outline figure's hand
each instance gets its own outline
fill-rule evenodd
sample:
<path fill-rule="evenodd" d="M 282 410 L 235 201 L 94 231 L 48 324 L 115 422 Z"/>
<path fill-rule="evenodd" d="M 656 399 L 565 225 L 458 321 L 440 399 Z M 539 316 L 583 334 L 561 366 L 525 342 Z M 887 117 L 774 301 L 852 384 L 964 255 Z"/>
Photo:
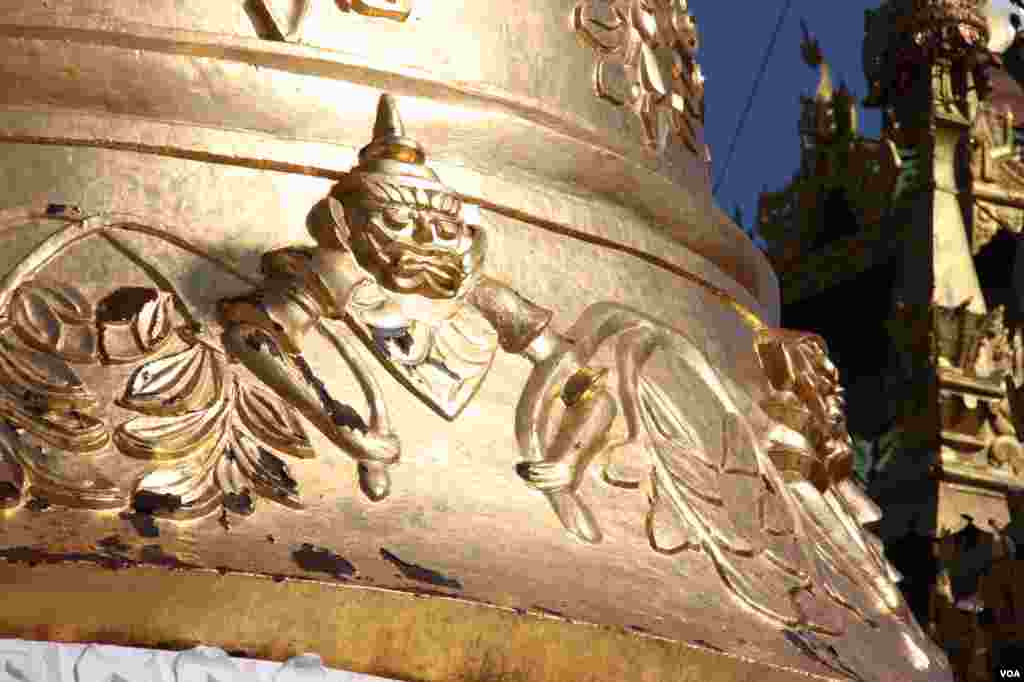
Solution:
<path fill-rule="evenodd" d="M 369 430 L 364 433 L 358 432 L 353 433 L 353 439 L 363 454 L 360 460 L 372 460 L 384 463 L 392 463 L 398 460 L 401 448 L 399 437 L 391 432 Z"/>
<path fill-rule="evenodd" d="M 547 403 L 542 407 L 543 419 L 535 424 L 530 439 L 542 452 L 541 461 L 523 461 L 517 467 L 517 471 L 528 485 L 545 493 L 566 529 L 586 542 L 597 543 L 602 539 L 602 534 L 595 518 L 577 493 L 583 472 L 592 459 L 607 444 L 607 434 L 617 412 L 615 400 L 602 384 L 606 371 L 580 368 L 558 387 L 540 395 Z M 555 402 L 560 400 L 564 405 L 560 422 L 550 445 L 545 443 L 548 421 Z M 577 364 L 571 357 L 566 366 Z M 549 376 L 539 384 L 548 385 Z"/>

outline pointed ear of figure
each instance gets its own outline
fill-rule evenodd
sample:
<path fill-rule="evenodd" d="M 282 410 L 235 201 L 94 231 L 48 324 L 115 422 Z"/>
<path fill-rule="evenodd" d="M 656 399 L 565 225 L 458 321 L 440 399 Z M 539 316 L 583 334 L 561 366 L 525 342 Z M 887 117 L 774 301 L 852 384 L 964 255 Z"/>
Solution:
<path fill-rule="evenodd" d="M 325 199 L 329 209 L 329 216 L 324 216 L 310 224 L 310 233 L 320 247 L 348 250 L 351 232 L 346 219 L 344 205 L 337 199 L 330 196 Z"/>

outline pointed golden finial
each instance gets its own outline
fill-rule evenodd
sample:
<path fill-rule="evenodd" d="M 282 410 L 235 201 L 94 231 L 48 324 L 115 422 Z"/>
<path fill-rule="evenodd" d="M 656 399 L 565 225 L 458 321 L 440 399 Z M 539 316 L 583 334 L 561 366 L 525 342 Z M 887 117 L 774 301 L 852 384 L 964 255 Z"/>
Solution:
<path fill-rule="evenodd" d="M 351 172 L 332 189 L 331 196 L 344 202 L 371 199 L 378 202 L 397 203 L 427 208 L 454 216 L 460 215 L 461 203 L 426 164 L 426 152 L 417 141 L 407 136 L 404 124 L 398 110 L 396 97 L 385 93 L 379 99 L 373 131 L 373 139 L 359 153 L 359 162 Z"/>
<path fill-rule="evenodd" d="M 373 161 L 385 159 L 419 165 L 425 163 L 425 154 L 420 144 L 406 136 L 405 128 L 397 107 L 397 102 L 392 95 L 385 93 L 380 98 L 377 110 L 372 142 L 360 151 L 360 165 Z"/>
<path fill-rule="evenodd" d="M 810 33 L 805 21 L 801 19 L 801 26 L 803 34 L 803 40 L 801 44 L 801 52 L 805 63 L 812 68 L 818 68 L 820 72 L 820 77 L 815 99 L 822 101 L 830 100 L 832 96 L 832 86 L 830 70 L 829 66 L 825 59 L 819 43 Z"/>
<path fill-rule="evenodd" d="M 394 96 L 387 93 L 381 95 L 378 104 L 373 134 L 375 139 L 393 136 L 403 137 L 405 134 L 404 124 L 401 119 Z"/>

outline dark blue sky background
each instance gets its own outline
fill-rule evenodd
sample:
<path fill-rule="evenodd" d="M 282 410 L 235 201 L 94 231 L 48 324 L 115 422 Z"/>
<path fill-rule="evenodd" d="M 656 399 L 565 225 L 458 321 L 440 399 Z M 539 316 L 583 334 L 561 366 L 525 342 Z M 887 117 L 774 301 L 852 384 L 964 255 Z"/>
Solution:
<path fill-rule="evenodd" d="M 814 93 L 818 74 L 804 63 L 799 53 L 802 36 L 799 19 L 804 18 L 833 69 L 833 79 L 837 87 L 843 78 L 859 100 L 866 94 L 861 55 L 865 9 L 877 7 L 881 0 L 795 0 L 782 29 L 749 117 L 717 197 L 718 204 L 731 216 L 735 205 L 740 205 L 747 227 L 755 221 L 758 194 L 766 183 L 770 190 L 780 189 L 797 169 L 799 153 L 797 128 L 800 95 Z M 731 2 L 727 0 L 689 0 L 689 10 L 697 21 L 702 40 L 699 60 L 706 79 L 706 136 L 713 158 L 713 180 L 719 178 L 732 138 L 785 0 Z M 880 125 L 879 111 L 859 109 L 861 133 L 877 136 Z M 1006 13 L 1008 0 L 992 0 L 993 10 Z"/>
<path fill-rule="evenodd" d="M 765 183 L 772 190 L 781 188 L 797 168 L 799 155 L 797 127 L 800 95 L 814 93 L 818 74 L 804 63 L 799 53 L 802 36 L 799 19 L 803 18 L 832 66 L 835 84 L 844 78 L 859 99 L 866 93 L 860 53 L 865 9 L 878 6 L 877 0 L 795 0 L 782 29 L 745 127 L 716 200 L 730 216 L 736 204 L 741 207 L 746 225 L 752 224 L 756 214 L 757 197 Z M 728 149 L 785 0 L 735 3 L 724 0 L 690 0 L 689 7 L 698 24 L 702 40 L 700 60 L 706 80 L 706 114 L 705 131 L 713 159 L 713 180 L 719 179 Z M 876 110 L 860 111 L 861 131 L 877 136 L 881 117 Z"/>

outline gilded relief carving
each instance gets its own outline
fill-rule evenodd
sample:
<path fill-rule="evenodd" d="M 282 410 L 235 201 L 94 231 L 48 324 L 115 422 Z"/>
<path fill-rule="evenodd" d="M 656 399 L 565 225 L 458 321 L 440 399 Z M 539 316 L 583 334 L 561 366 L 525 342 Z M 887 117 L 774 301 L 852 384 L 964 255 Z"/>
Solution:
<path fill-rule="evenodd" d="M 222 506 L 242 515 L 252 514 L 257 496 L 299 508 L 298 485 L 287 465 L 273 450 L 297 457 L 313 457 L 313 451 L 298 416 L 277 397 L 261 389 L 246 386 L 240 379 L 227 373 L 215 351 L 185 334 L 186 349 L 143 364 L 133 374 L 119 404 L 141 415 L 118 426 L 113 439 L 122 455 L 162 463 L 137 483 L 135 499 L 151 500 L 155 514 L 184 519 L 201 517 Z"/>
<path fill-rule="evenodd" d="M 799 502 L 798 509 L 808 523 L 804 526 L 822 558 L 822 579 L 825 590 L 834 599 L 871 621 L 879 614 L 894 613 L 905 622 L 911 622 L 895 584 L 899 577 L 885 558 L 879 539 L 863 528 L 866 524 L 881 520 L 881 511 L 852 479 L 853 445 L 845 424 L 845 403 L 837 369 L 828 358 L 823 340 L 815 335 L 785 330 L 773 330 L 762 334 L 757 353 L 773 389 L 760 405 L 775 423 L 767 434 L 767 451 Z"/>
<path fill-rule="evenodd" d="M 630 111 L 640 119 L 646 145 L 661 151 L 669 140 L 680 142 L 693 152 L 704 155 L 700 134 L 704 118 L 704 78 L 695 57 L 699 45 L 695 21 L 689 13 L 686 0 L 581 0 L 572 11 L 573 26 L 580 38 L 593 49 L 598 59 L 592 76 L 597 96 Z"/>
<path fill-rule="evenodd" d="M 1024 222 L 1021 209 L 1016 207 L 1004 206 L 981 200 L 976 200 L 971 241 L 971 247 L 972 255 L 977 255 L 985 245 L 989 243 L 1002 228 L 1011 232 L 1020 233 Z"/>
<path fill-rule="evenodd" d="M 253 513 L 258 497 L 301 508 L 298 486 L 282 456 L 313 457 L 313 451 L 297 412 L 277 395 L 252 384 L 232 369 L 221 345 L 193 321 L 188 309 L 178 312 L 174 293 L 153 288 L 123 287 L 94 302 L 70 285 L 37 278 L 35 274 L 81 238 L 124 230 L 158 236 L 189 250 L 193 248 L 165 228 L 138 223 L 133 217 L 113 215 L 85 217 L 57 213 L 68 225 L 47 240 L 6 276 L 0 292 L 0 507 L 13 508 L 33 496 L 64 507 L 121 508 L 131 501 L 135 508 L 173 519 L 198 518 L 222 508 L 244 516 Z M 371 372 L 331 329 L 321 328 L 356 376 L 372 409 L 368 425 L 352 408 L 335 401 L 332 405 L 356 431 L 387 428 L 387 415 Z M 133 416 L 113 423 L 108 407 L 81 379 L 73 366 L 134 366 L 115 407 Z M 92 463 L 89 455 L 114 452 L 152 464 L 128 491 L 106 478 Z M 298 362 L 289 369 L 317 381 L 308 366 Z M 230 265 L 217 263 L 236 276 Z M 316 388 L 326 397 L 322 382 Z"/>
<path fill-rule="evenodd" d="M 528 485 L 544 494 L 568 532 L 587 543 L 603 540 L 600 515 L 580 493 L 582 477 L 596 463 L 605 482 L 622 489 L 646 491 L 649 511 L 643 528 L 654 552 L 670 555 L 688 551 L 705 553 L 715 564 L 726 588 L 743 604 L 781 626 L 801 626 L 835 634 L 844 627 L 831 602 L 868 621 L 899 608 L 891 573 L 874 540 L 860 526 L 877 518 L 877 510 L 849 480 L 851 454 L 837 378 L 818 339 L 764 330 L 758 350 L 776 389 L 760 416 L 750 416 L 750 398 L 729 387 L 688 336 L 640 313 L 612 303 L 596 303 L 563 336 L 548 325 L 551 314 L 479 272 L 486 256 L 484 228 L 465 224 L 457 202 L 426 164 L 423 148 L 406 137 L 394 100 L 385 94 L 380 101 L 373 141 L 361 151 L 359 166 L 330 192 L 334 226 L 318 228 L 316 249 L 273 251 L 264 258 L 267 287 L 221 304 L 228 337 L 258 335 L 260 344 L 227 344 L 236 356 L 344 450 L 352 447 L 324 407 L 299 395 L 300 380 L 284 381 L 287 365 L 302 361 L 303 336 L 323 318 L 346 318 L 365 344 L 417 397 L 451 419 L 465 402 L 442 403 L 442 394 L 472 396 L 473 387 L 451 394 L 451 356 L 487 371 L 496 345 L 535 364 L 517 407 L 515 424 L 522 460 L 516 470 Z M 376 500 L 388 493 L 388 472 L 371 451 L 357 455 L 364 489 Z M 445 352 L 448 335 L 461 344 L 456 354 Z"/>
<path fill-rule="evenodd" d="M 131 490 L 135 506 L 174 519 L 195 518 L 222 508 L 249 515 L 259 497 L 300 508 L 299 485 L 284 459 L 314 454 L 299 414 L 357 463 L 360 488 L 370 500 L 386 499 L 402 446 L 371 368 L 331 325 L 339 321 L 418 399 L 447 419 L 455 419 L 483 383 L 498 349 L 520 355 L 534 365 L 516 407 L 514 429 L 522 460 L 516 470 L 527 485 L 542 493 L 569 534 L 586 543 L 602 542 L 601 511 L 584 498 L 580 484 L 590 468 L 623 495 L 641 495 L 647 511 L 638 529 L 657 555 L 703 554 L 713 563 L 722 586 L 739 604 L 779 627 L 839 635 L 850 617 L 873 623 L 891 615 L 916 638 L 877 540 L 861 527 L 878 518 L 878 510 L 850 480 L 851 450 L 837 375 L 818 337 L 767 328 L 748 315 L 767 396 L 758 406 L 746 388 L 724 378 L 688 333 L 613 302 L 595 303 L 563 335 L 551 326 L 552 313 L 484 274 L 486 231 L 465 221 L 461 203 L 427 165 L 424 148 L 407 137 L 393 97 L 384 94 L 379 103 L 372 141 L 360 151 L 358 165 L 330 191 L 331 221 L 314 226 L 315 247 L 280 249 L 263 254 L 263 282 L 252 281 L 218 260 L 217 265 L 254 285 L 251 292 L 219 302 L 225 330 L 219 340 L 194 322 L 174 292 L 155 289 L 118 289 L 97 303 L 71 288 L 36 276 L 71 243 L 125 228 L 196 250 L 168 230 L 120 216 L 73 217 L 0 282 L 0 370 L 6 379 L 0 401 L 0 501 L 12 507 L 37 486 L 64 487 L 65 497 L 123 506 L 127 494 L 59 469 L 69 454 L 111 449 L 151 465 Z M 302 352 L 313 330 L 325 336 L 358 383 L 369 409 L 366 418 L 331 392 Z M 74 373 L 71 363 L 132 366 L 116 406 L 132 415 L 112 425 L 91 413 L 99 403 Z M 58 456 L 32 450 L 33 438 L 64 452 Z"/>
<path fill-rule="evenodd" d="M 660 554 L 703 553 L 714 562 L 723 585 L 740 603 L 780 626 L 837 634 L 845 627 L 837 608 L 870 623 L 889 616 L 908 626 L 922 649 L 927 646 L 894 586 L 898 576 L 884 558 L 879 540 L 862 527 L 880 518 L 880 511 L 850 478 L 853 450 L 845 426 L 839 377 L 817 336 L 767 328 L 758 333 L 757 353 L 772 389 L 759 410 L 748 405 L 750 397 L 723 379 L 687 335 L 629 308 L 603 302 L 590 308 L 562 338 L 550 334 L 517 408 L 517 431 L 523 460 L 518 472 L 530 486 L 543 492 L 569 532 L 588 542 L 601 542 L 600 515 L 580 496 L 580 482 L 586 468 L 597 466 L 605 483 L 628 490 L 645 490 L 649 506 L 644 528 L 652 550 Z M 611 367 L 601 366 L 600 357 L 610 358 Z"/>
<path fill-rule="evenodd" d="M 1019 384 L 1024 376 L 1024 340 L 1018 330 L 1011 330 L 1006 323 L 1002 305 L 985 314 L 972 313 L 963 305 L 957 308 L 934 307 L 936 350 L 940 384 L 940 413 L 942 422 L 943 464 L 945 469 L 967 477 L 990 477 L 987 482 L 992 483 L 1000 477 L 1024 475 L 1024 446 L 1021 442 L 1019 417 L 1022 413 Z"/>
<path fill-rule="evenodd" d="M 258 25 L 258 30 L 265 30 L 269 37 L 278 40 L 290 42 L 300 42 L 303 26 L 307 19 L 314 0 L 249 0 L 252 7 L 254 18 Z M 365 16 L 385 18 L 401 22 L 406 21 L 412 10 L 412 0 L 338 0 L 337 4 L 340 9 L 357 13 Z M 258 24 L 267 24 L 263 28 Z"/>
<path fill-rule="evenodd" d="M 835 625 L 806 612 L 802 599 L 815 600 L 809 591 L 810 561 L 801 545 L 793 505 L 782 479 L 765 457 L 755 429 L 714 368 L 685 334 L 623 306 L 604 302 L 589 308 L 566 335 L 574 343 L 562 342 L 535 368 L 517 409 L 517 431 L 524 462 L 519 471 L 529 485 L 545 492 L 566 528 L 585 541 L 601 541 L 599 517 L 578 494 L 580 476 L 592 462 L 600 467 L 604 481 L 620 488 L 645 491 L 650 506 L 644 526 L 652 549 L 661 554 L 704 553 L 716 564 L 724 585 L 740 602 L 781 626 L 803 624 L 834 632 Z M 591 367 L 603 350 L 614 362 L 607 374 Z M 626 437 L 612 440 L 613 424 L 620 414 L 625 426 Z"/>
<path fill-rule="evenodd" d="M 319 247 L 308 250 L 286 249 L 266 254 L 262 263 L 269 285 L 246 296 L 222 302 L 222 315 L 229 324 L 228 345 L 255 374 L 288 399 L 330 439 L 358 460 L 361 487 L 372 500 L 386 498 L 391 485 L 387 467 L 398 460 L 398 436 L 374 424 L 355 424 L 334 409 L 332 400 L 308 391 L 315 381 L 289 370 L 295 363 L 306 364 L 301 355 L 304 336 L 322 319 L 345 319 L 359 338 L 395 377 L 440 415 L 453 420 L 473 396 L 487 373 L 499 344 L 506 349 L 523 347 L 547 325 L 548 313 L 535 314 L 524 327 L 504 323 L 522 308 L 541 310 L 522 300 L 499 296 L 504 287 L 481 274 L 486 245 L 484 231 L 463 221 L 461 203 L 425 163 L 425 152 L 417 142 L 406 137 L 393 97 L 382 96 L 371 143 L 361 150 L 359 165 L 333 189 L 329 198 L 334 224 L 315 233 Z"/>

